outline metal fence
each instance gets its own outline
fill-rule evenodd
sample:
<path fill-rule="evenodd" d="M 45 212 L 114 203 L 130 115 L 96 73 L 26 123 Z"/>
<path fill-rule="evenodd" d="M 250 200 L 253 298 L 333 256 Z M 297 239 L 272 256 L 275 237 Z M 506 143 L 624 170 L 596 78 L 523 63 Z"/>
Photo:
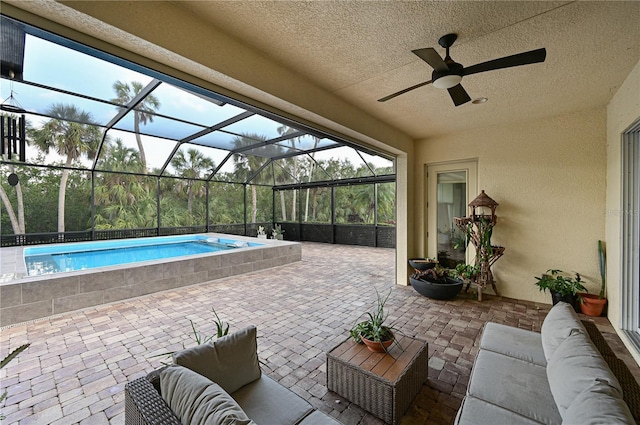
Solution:
<path fill-rule="evenodd" d="M 245 236 L 256 236 L 259 225 L 269 229 L 273 228 L 274 223 L 259 223 L 243 224 L 221 224 L 206 226 L 191 226 L 160 228 L 128 229 L 81 231 L 58 233 L 46 233 L 19 235 L 1 235 L 0 240 L 0 247 L 23 246 L 58 243 L 62 243 L 135 238 L 190 234 L 211 232 Z M 394 226 L 356 225 L 306 224 L 294 223 L 281 223 L 285 240 L 296 241 L 303 241 L 388 248 L 395 248 L 396 233 Z"/>

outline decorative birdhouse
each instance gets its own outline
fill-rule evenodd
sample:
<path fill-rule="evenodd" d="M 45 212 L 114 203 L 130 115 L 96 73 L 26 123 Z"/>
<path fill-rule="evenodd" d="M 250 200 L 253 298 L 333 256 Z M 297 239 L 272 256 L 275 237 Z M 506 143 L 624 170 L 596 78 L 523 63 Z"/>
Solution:
<path fill-rule="evenodd" d="M 483 189 L 480 194 L 472 201 L 468 204 L 471 210 L 471 216 L 474 222 L 479 220 L 484 217 L 485 218 L 489 218 L 491 223 L 494 224 L 496 223 L 497 219 L 495 212 L 496 209 L 499 204 L 486 194 Z"/>

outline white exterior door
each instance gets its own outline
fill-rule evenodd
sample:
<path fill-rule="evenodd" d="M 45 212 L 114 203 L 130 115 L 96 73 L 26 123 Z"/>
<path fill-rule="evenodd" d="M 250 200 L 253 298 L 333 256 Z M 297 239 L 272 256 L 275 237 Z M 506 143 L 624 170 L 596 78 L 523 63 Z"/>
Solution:
<path fill-rule="evenodd" d="M 464 240 L 465 236 L 453 223 L 454 217 L 465 217 L 468 213 L 468 204 L 477 194 L 477 161 L 471 160 L 463 162 L 432 164 L 427 166 L 427 193 L 425 199 L 427 199 L 426 211 L 427 223 L 427 256 L 431 258 L 437 258 L 444 267 L 453 267 L 457 264 L 466 262 Z"/>

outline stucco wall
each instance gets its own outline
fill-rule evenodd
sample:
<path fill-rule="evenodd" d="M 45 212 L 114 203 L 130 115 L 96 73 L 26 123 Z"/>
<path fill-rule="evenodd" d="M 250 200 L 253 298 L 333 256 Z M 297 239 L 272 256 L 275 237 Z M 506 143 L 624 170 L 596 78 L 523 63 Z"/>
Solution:
<path fill-rule="evenodd" d="M 456 133 L 416 143 L 416 163 L 415 216 L 416 242 L 410 255 L 424 255 L 425 220 L 423 210 L 425 190 L 425 164 L 473 158 L 478 158 L 478 186 L 501 205 L 496 209 L 499 218 L 493 234 L 493 243 L 506 246 L 505 255 L 492 267 L 502 296 L 547 303 L 551 302 L 549 294 L 540 293 L 535 285 L 534 277 L 551 268 L 580 272 L 592 284 L 587 286 L 592 293 L 599 288 L 599 272 L 597 256 L 597 241 L 604 238 L 605 208 L 606 147 L 606 110 L 602 108 L 543 119 Z"/>
<path fill-rule="evenodd" d="M 621 216 L 623 212 L 621 206 L 621 135 L 626 129 L 640 118 L 640 61 L 638 63 L 610 102 L 607 108 L 607 179 L 606 218 L 607 266 L 608 288 L 607 292 L 608 302 L 608 318 L 616 330 L 620 327 L 621 311 L 620 307 L 621 303 L 620 285 L 621 279 L 620 266 Z M 640 353 L 630 348 L 636 360 L 640 364 Z"/>

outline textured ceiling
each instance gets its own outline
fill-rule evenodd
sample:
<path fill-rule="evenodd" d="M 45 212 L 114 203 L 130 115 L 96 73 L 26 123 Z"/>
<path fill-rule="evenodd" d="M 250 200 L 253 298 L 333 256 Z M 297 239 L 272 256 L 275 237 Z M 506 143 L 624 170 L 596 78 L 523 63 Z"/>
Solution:
<path fill-rule="evenodd" d="M 416 139 L 460 130 L 564 113 L 606 105 L 640 58 L 640 2 L 592 1 L 563 2 L 541 1 L 513 1 L 509 2 L 459 1 L 366 1 L 242 1 L 180 1 L 175 4 L 188 9 L 218 28 L 320 86 Z M 456 32 L 459 38 L 451 49 L 451 58 L 466 66 L 542 47 L 547 48 L 547 60 L 543 63 L 465 76 L 463 84 L 471 98 L 488 97 L 488 102 L 478 105 L 469 103 L 455 108 L 447 92 L 428 85 L 383 103 L 376 101 L 382 97 L 431 78 L 431 67 L 411 53 L 412 49 L 434 47 L 444 56 L 437 42 L 441 35 Z"/>

